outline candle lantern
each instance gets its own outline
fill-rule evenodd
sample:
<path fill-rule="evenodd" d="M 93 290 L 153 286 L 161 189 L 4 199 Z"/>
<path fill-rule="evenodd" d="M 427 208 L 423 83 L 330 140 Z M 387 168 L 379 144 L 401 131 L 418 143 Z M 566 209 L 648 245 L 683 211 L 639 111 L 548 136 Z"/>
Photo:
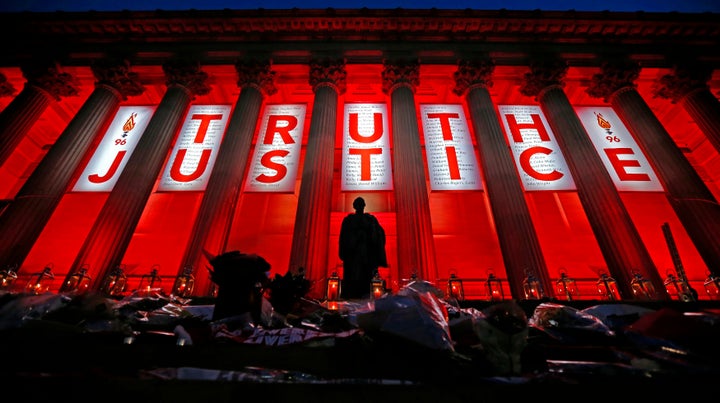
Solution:
<path fill-rule="evenodd" d="M 620 300 L 620 296 L 615 279 L 611 277 L 606 273 L 602 273 L 597 283 L 597 290 L 601 297 L 601 298 L 612 301 Z"/>
<path fill-rule="evenodd" d="M 683 291 L 682 285 L 679 279 L 672 273 L 668 272 L 667 277 L 664 281 L 663 285 L 664 285 L 668 293 L 672 297 L 679 298 Z"/>
<path fill-rule="evenodd" d="M 154 288 L 159 287 L 162 280 L 158 274 L 158 266 L 154 265 L 151 269 L 150 273 L 146 274 L 141 277 L 140 283 L 137 289 L 144 292 L 149 295 L 150 291 Z"/>
<path fill-rule="evenodd" d="M 25 291 L 28 293 L 38 295 L 46 292 L 49 290 L 50 282 L 54 279 L 54 275 L 52 271 L 53 264 L 50 263 L 40 272 L 33 274 L 25 287 Z"/>
<path fill-rule="evenodd" d="M 88 270 L 87 266 L 83 265 L 79 270 L 70 276 L 64 284 L 61 291 L 66 292 L 73 292 L 78 294 L 82 294 L 88 291 L 90 286 L 91 278 L 87 274 Z"/>
<path fill-rule="evenodd" d="M 127 276 L 123 268 L 125 265 L 121 265 L 114 268 L 105 278 L 100 288 L 101 292 L 108 294 L 110 296 L 119 296 L 125 291 L 127 283 Z"/>
<path fill-rule="evenodd" d="M 705 289 L 710 299 L 715 300 L 720 299 L 720 277 L 715 275 L 711 273 L 703 283 Z"/>
<path fill-rule="evenodd" d="M 341 289 L 341 280 L 336 271 L 333 271 L 331 275 L 327 280 L 326 295 L 326 301 L 335 301 L 339 300 Z"/>
<path fill-rule="evenodd" d="M 386 284 L 384 279 L 380 276 L 378 271 L 376 271 L 371 281 L 371 294 L 374 299 L 382 297 L 385 293 L 385 288 Z"/>
<path fill-rule="evenodd" d="M 488 270 L 488 277 L 486 281 L 486 288 L 488 296 L 490 301 L 499 301 L 504 299 L 504 294 L 502 286 L 502 281 L 494 275 L 494 273 Z"/>
<path fill-rule="evenodd" d="M 522 283 L 524 295 L 525 299 L 531 299 L 536 300 L 541 298 L 545 295 L 543 295 L 542 287 L 539 281 L 532 271 L 526 269 L 526 276 Z"/>
<path fill-rule="evenodd" d="M 568 301 L 572 301 L 574 297 L 578 294 L 578 290 L 577 285 L 575 280 L 567 276 L 564 271 L 560 273 L 560 279 L 556 282 L 557 294 L 560 295 L 564 295 Z"/>
<path fill-rule="evenodd" d="M 633 293 L 636 298 L 647 300 L 652 300 L 655 296 L 655 289 L 650 280 L 645 278 L 638 272 L 633 272 L 633 278 L 630 285 Z"/>
<path fill-rule="evenodd" d="M 0 272 L 0 289 L 10 289 L 15 281 L 17 280 L 17 273 L 14 266 L 6 269 Z"/>
<path fill-rule="evenodd" d="M 193 270 L 192 266 L 186 266 L 181 274 L 177 277 L 173 286 L 172 293 L 177 296 L 185 298 L 191 296 L 194 289 L 195 279 L 193 274 Z"/>
<path fill-rule="evenodd" d="M 447 283 L 447 293 L 449 297 L 454 298 L 460 301 L 464 301 L 464 292 L 463 281 L 457 277 L 455 273 L 451 273 Z"/>

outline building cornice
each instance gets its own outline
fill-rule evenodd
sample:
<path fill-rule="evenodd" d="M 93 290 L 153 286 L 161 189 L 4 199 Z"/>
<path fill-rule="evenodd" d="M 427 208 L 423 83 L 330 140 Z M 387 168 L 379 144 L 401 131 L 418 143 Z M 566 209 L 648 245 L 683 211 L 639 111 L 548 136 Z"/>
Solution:
<path fill-rule="evenodd" d="M 595 64 L 588 53 L 625 52 L 661 65 L 666 64 L 665 55 L 674 48 L 717 65 L 719 59 L 720 33 L 719 15 L 714 13 L 679 13 L 546 11 L 402 9 L 364 9 L 214 10 L 86 12 L 22 13 L 0 13 L 0 29 L 5 39 L 5 64 L 32 57 L 38 49 L 66 53 L 66 63 L 84 63 L 83 57 L 103 52 L 132 53 L 151 64 L 168 52 L 193 52 L 209 63 L 227 63 L 247 52 L 270 51 L 275 62 L 306 62 L 315 51 L 342 51 L 347 53 L 349 62 L 378 61 L 384 51 L 414 52 L 427 62 L 448 62 L 467 52 L 497 53 L 509 63 L 524 63 L 529 51 L 560 53 L 579 63 Z"/>

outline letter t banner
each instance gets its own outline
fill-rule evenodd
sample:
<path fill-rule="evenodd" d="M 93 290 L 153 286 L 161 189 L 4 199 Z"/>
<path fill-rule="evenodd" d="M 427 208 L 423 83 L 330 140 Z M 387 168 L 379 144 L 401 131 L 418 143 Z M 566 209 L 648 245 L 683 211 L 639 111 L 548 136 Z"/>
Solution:
<path fill-rule="evenodd" d="M 462 105 L 420 105 L 428 168 L 430 179 L 431 190 L 482 190 L 482 183 L 477 160 Z"/>
<path fill-rule="evenodd" d="M 205 191 L 227 124 L 231 109 L 231 105 L 193 105 L 187 114 L 182 128 L 175 143 L 174 148 L 169 160 L 164 169 L 157 191 Z"/>

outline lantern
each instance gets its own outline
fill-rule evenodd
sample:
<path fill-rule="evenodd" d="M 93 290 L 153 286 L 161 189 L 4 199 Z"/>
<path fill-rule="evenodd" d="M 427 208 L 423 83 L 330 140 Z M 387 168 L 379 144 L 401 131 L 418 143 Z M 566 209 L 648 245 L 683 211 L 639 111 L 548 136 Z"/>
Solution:
<path fill-rule="evenodd" d="M 91 279 L 92 278 L 87 275 L 88 269 L 84 264 L 79 270 L 69 277 L 63 286 L 61 291 L 68 292 L 72 292 L 80 294 L 84 293 L 88 290 L 90 285 Z"/>
<path fill-rule="evenodd" d="M 333 271 L 331 275 L 327 280 L 326 295 L 326 301 L 335 301 L 339 300 L 341 289 L 341 280 L 336 271 Z"/>
<path fill-rule="evenodd" d="M 720 299 L 720 277 L 716 276 L 711 273 L 703 283 L 705 289 L 710 299 L 714 299 L 715 300 Z"/>
<path fill-rule="evenodd" d="M 597 283 L 597 289 L 602 298 L 608 300 L 612 301 L 616 300 L 620 300 L 620 296 L 615 279 L 609 276 L 605 273 L 602 273 Z"/>
<path fill-rule="evenodd" d="M 683 289 L 680 280 L 676 276 L 669 272 L 668 271 L 667 277 L 664 281 L 663 285 L 664 285 L 669 295 L 674 296 L 678 298 L 683 293 Z"/>
<path fill-rule="evenodd" d="M 498 278 L 490 271 L 488 271 L 488 277 L 486 281 L 486 287 L 488 296 L 490 301 L 499 301 L 504 299 L 504 295 L 502 285 L 502 281 Z"/>
<path fill-rule="evenodd" d="M 377 271 L 376 271 L 371 281 L 371 296 L 375 299 L 382 297 L 385 293 L 385 280 L 381 277 Z"/>
<path fill-rule="evenodd" d="M 633 272 L 633 278 L 630 284 L 634 296 L 640 299 L 650 300 L 655 297 L 655 289 L 650 280 L 646 279 L 638 272 Z"/>
<path fill-rule="evenodd" d="M 338 311 L 340 307 L 338 301 L 327 301 L 326 304 L 326 308 L 330 310 Z"/>
<path fill-rule="evenodd" d="M 186 266 L 181 274 L 177 277 L 173 286 L 172 293 L 177 296 L 182 297 L 187 297 L 191 296 L 194 288 L 195 279 L 194 278 L 192 266 Z"/>
<path fill-rule="evenodd" d="M 122 294 L 125 290 L 127 283 L 127 277 L 123 269 L 123 264 L 114 268 L 105 278 L 100 290 L 105 293 L 111 296 L 117 296 Z"/>
<path fill-rule="evenodd" d="M 452 298 L 454 298 L 460 301 L 464 301 L 464 292 L 463 281 L 457 277 L 455 273 L 451 273 L 447 283 L 447 294 Z"/>
<path fill-rule="evenodd" d="M 526 276 L 522 283 L 524 295 L 525 299 L 532 299 L 536 300 L 542 298 L 543 294 L 542 287 L 539 281 L 535 276 L 533 272 L 529 270 L 526 270 Z"/>
<path fill-rule="evenodd" d="M 0 272 L 0 289 L 10 289 L 17 278 L 17 274 L 14 266 L 6 269 Z"/>
<path fill-rule="evenodd" d="M 564 295 L 568 301 L 572 301 L 574 297 L 578 294 L 578 290 L 577 285 L 575 280 L 567 276 L 565 272 L 560 272 L 560 279 L 556 282 L 557 294 L 560 295 Z"/>
<path fill-rule="evenodd" d="M 158 266 L 154 265 L 151 269 L 150 273 L 142 276 L 138 288 L 138 290 L 145 292 L 149 295 L 151 289 L 158 287 L 162 281 L 162 280 L 158 274 Z"/>
<path fill-rule="evenodd" d="M 24 290 L 28 293 L 38 295 L 47 292 L 49 289 L 49 283 L 54 279 L 54 275 L 52 272 L 53 263 L 50 263 L 40 272 L 33 274 L 27 284 Z"/>

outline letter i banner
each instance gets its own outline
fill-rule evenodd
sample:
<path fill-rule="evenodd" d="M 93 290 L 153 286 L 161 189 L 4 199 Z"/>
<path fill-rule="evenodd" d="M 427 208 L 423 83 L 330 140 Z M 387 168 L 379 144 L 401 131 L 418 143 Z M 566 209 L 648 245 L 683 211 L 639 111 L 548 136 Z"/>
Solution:
<path fill-rule="evenodd" d="M 115 116 L 102 139 L 72 190 L 76 192 L 111 192 L 125 166 L 146 128 L 157 106 L 121 106 Z"/>
<path fill-rule="evenodd" d="M 478 163 L 462 105 L 420 105 L 421 113 L 431 190 L 482 190 L 482 185 Z"/>

